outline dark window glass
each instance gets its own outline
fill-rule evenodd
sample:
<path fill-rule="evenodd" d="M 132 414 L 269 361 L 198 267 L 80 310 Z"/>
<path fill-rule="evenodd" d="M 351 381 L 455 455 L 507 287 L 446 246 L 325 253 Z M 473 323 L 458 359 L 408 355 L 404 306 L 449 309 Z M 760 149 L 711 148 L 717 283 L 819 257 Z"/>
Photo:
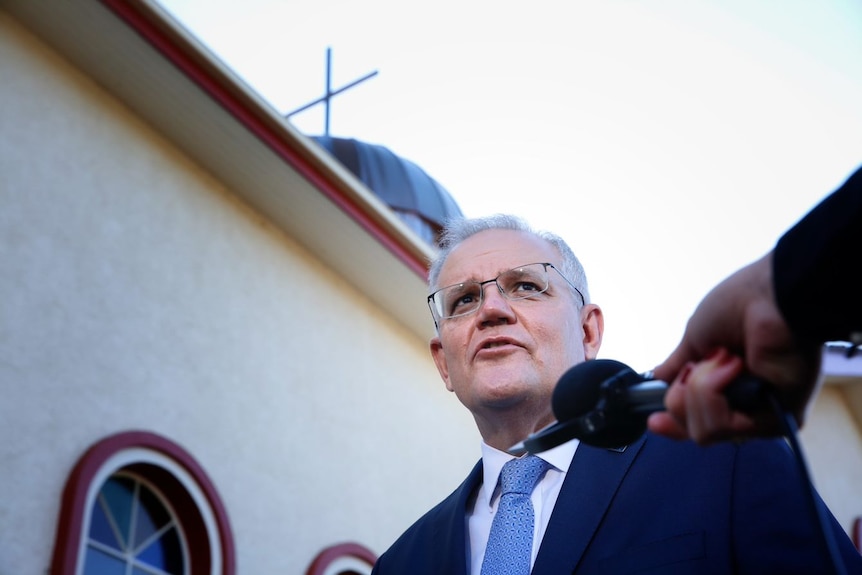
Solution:
<path fill-rule="evenodd" d="M 117 539 L 117 534 L 114 527 L 111 524 L 101 500 L 93 508 L 90 527 L 90 538 L 114 549 L 120 549 L 121 547 Z"/>
<path fill-rule="evenodd" d="M 163 500 L 145 484 L 131 477 L 119 475 L 110 478 L 102 487 L 92 509 L 84 575 L 124 575 L 128 572 L 138 575 L 185 575 L 184 542 L 178 523 Z"/>
<path fill-rule="evenodd" d="M 121 549 L 125 547 L 131 526 L 131 519 L 133 510 L 135 482 L 125 477 L 113 477 L 107 481 L 100 491 L 99 496 L 100 503 L 105 509 L 107 515 L 119 531 Z"/>
<path fill-rule="evenodd" d="M 112 575 L 125 575 L 126 563 L 122 558 L 114 557 L 92 548 L 87 548 L 85 574 Z"/>
<path fill-rule="evenodd" d="M 142 552 L 138 555 L 138 559 L 149 565 L 160 565 L 166 572 L 181 574 L 183 563 L 181 542 L 176 530 L 172 527 L 167 531 L 156 541 L 144 548 Z"/>

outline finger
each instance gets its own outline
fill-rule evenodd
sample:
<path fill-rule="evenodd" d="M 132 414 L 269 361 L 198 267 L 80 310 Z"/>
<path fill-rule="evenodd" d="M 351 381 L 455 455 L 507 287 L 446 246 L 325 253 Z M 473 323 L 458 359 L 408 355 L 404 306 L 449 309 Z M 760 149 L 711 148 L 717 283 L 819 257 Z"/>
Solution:
<path fill-rule="evenodd" d="M 680 440 L 685 440 L 689 439 L 689 435 L 687 429 L 669 414 L 665 412 L 655 412 L 648 417 L 647 424 L 648 429 L 652 432 L 666 437 L 671 439 Z"/>
<path fill-rule="evenodd" d="M 677 347 L 664 361 L 652 370 L 656 378 L 662 381 L 671 382 L 675 380 L 680 372 L 688 362 L 698 359 L 694 354 L 687 342 L 684 339 Z"/>
<path fill-rule="evenodd" d="M 688 402 L 686 385 L 688 377 L 694 365 L 694 362 L 687 362 L 679 370 L 665 394 L 664 401 L 666 413 L 670 419 L 674 421 L 679 428 L 686 430 L 687 434 L 687 404 Z M 660 417 L 659 421 L 663 421 Z"/>
<path fill-rule="evenodd" d="M 694 365 L 686 379 L 684 387 L 684 415 L 687 429 L 691 438 L 701 445 L 705 445 L 751 433 L 756 427 L 752 418 L 731 408 L 724 393 L 725 388 L 736 379 L 744 368 L 742 359 L 724 350 L 718 350 L 709 359 Z"/>

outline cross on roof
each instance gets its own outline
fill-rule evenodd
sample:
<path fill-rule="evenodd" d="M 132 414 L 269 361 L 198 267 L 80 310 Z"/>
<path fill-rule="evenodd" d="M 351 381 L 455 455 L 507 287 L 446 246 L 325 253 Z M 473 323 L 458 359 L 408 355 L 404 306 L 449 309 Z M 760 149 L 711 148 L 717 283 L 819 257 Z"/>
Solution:
<path fill-rule="evenodd" d="M 325 95 L 293 111 L 286 114 L 287 118 L 312 107 L 322 102 L 325 104 L 325 118 L 324 135 L 329 136 L 330 114 L 330 101 L 332 97 L 345 91 L 378 74 L 376 70 L 357 79 L 333 91 L 331 88 L 331 48 L 327 47 L 326 54 L 326 76 Z"/>

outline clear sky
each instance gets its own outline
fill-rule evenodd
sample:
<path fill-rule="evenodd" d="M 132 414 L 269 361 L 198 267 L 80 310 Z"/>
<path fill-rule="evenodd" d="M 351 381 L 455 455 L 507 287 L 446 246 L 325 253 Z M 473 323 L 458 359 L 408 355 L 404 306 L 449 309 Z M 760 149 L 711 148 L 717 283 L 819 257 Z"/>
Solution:
<path fill-rule="evenodd" d="M 378 75 L 333 99 L 329 134 L 380 144 L 419 165 L 450 192 L 468 217 L 507 211 L 524 217 L 536 227 L 562 234 L 586 266 L 593 301 L 604 309 L 606 331 L 601 356 L 620 360 L 639 370 L 649 369 L 674 348 L 692 310 L 708 289 L 734 270 L 767 252 L 781 233 L 862 164 L 862 2 L 856 0 L 552 0 L 532 2 L 501 0 L 414 2 L 402 0 L 163 0 L 161 4 L 278 112 L 286 114 L 324 95 L 326 47 L 332 48 L 332 89 L 336 89 L 376 70 Z M 295 127 L 310 136 L 324 133 L 323 106 L 290 118 Z"/>

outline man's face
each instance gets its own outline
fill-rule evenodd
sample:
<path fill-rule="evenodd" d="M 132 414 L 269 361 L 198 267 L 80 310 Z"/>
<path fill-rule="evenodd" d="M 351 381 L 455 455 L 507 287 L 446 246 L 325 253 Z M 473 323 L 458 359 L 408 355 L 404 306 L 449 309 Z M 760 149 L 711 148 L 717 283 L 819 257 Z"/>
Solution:
<path fill-rule="evenodd" d="M 558 379 L 571 366 L 595 356 L 601 339 L 601 312 L 595 305 L 588 305 L 579 313 L 573 291 L 555 271 L 549 270 L 549 289 L 535 298 L 513 301 L 504 298 L 493 283 L 484 285 L 484 300 L 478 311 L 466 316 L 440 320 L 438 336 L 431 340 L 432 356 L 448 389 L 477 417 L 493 417 L 495 412 L 510 410 L 526 405 L 541 406 L 550 414 L 550 398 Z M 438 285 L 442 287 L 470 280 L 482 281 L 494 278 L 504 271 L 529 263 L 548 262 L 559 266 L 562 257 L 552 245 L 528 233 L 510 230 L 488 230 L 469 237 L 451 253 L 441 270 Z"/>

